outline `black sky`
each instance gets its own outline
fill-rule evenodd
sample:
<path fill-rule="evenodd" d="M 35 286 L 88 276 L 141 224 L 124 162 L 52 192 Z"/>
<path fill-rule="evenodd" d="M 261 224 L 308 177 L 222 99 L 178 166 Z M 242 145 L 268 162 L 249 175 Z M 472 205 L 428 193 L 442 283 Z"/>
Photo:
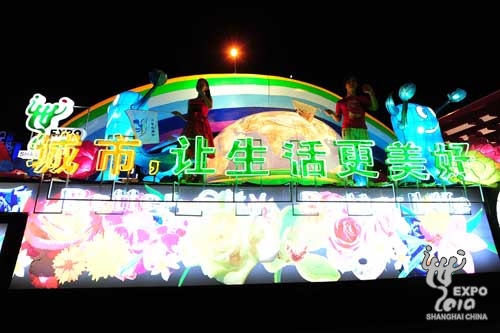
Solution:
<path fill-rule="evenodd" d="M 169 78 L 208 73 L 233 73 L 233 65 L 226 55 L 226 47 L 234 41 L 242 46 L 243 55 L 236 65 L 239 73 L 267 74 L 288 77 L 314 84 L 343 95 L 342 80 L 347 73 L 354 72 L 373 85 L 381 105 L 376 118 L 388 122 L 384 102 L 390 92 L 407 82 L 416 83 L 417 91 L 413 101 L 436 108 L 446 101 L 446 94 L 457 88 L 465 89 L 469 94 L 461 106 L 500 89 L 500 31 L 493 7 L 476 7 L 469 3 L 467 7 L 438 9 L 410 4 L 404 9 L 353 3 L 349 7 L 325 2 L 321 5 L 288 5 L 281 10 L 277 4 L 266 7 L 220 7 L 204 4 L 189 3 L 185 8 L 146 3 L 127 6 L 103 8 L 75 3 L 71 8 L 42 5 L 33 5 L 11 12 L 12 19 L 6 39 L 5 62 L 7 94 L 8 129 L 23 128 L 26 117 L 24 111 L 31 96 L 37 92 L 46 96 L 48 102 L 55 102 L 63 95 L 72 98 L 78 106 L 91 106 L 120 92 L 146 84 L 148 70 L 161 68 Z"/>

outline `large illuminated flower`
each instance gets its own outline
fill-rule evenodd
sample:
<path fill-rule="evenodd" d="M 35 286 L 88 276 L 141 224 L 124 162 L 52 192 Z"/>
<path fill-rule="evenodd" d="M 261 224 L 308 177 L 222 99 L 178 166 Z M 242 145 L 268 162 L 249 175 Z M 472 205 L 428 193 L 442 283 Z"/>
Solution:
<path fill-rule="evenodd" d="M 86 262 L 81 249 L 77 246 L 72 246 L 63 250 L 57 254 L 53 260 L 54 274 L 60 284 L 68 282 L 77 281 L 79 277 L 86 268 Z"/>
<path fill-rule="evenodd" d="M 310 282 L 335 281 L 340 278 L 340 273 L 324 256 L 314 252 L 327 247 L 328 237 L 328 225 L 329 217 L 344 206 L 343 197 L 332 192 L 302 191 L 300 195 L 300 203 L 295 207 L 288 207 L 283 210 L 280 232 L 281 240 L 281 246 L 279 254 L 274 261 L 264 264 L 265 269 L 274 274 L 275 283 L 281 281 L 281 271 L 285 266 L 294 265 L 301 277 Z"/>
<path fill-rule="evenodd" d="M 333 232 L 329 239 L 333 249 L 341 255 L 350 254 L 360 248 L 366 241 L 366 232 L 362 225 L 368 220 L 360 221 L 362 219 L 348 216 L 342 216 L 333 223 Z"/>
<path fill-rule="evenodd" d="M 104 229 L 114 232 L 122 236 L 129 244 L 131 250 L 134 254 L 130 261 L 117 277 L 122 280 L 129 279 L 135 279 L 138 274 L 157 269 L 153 258 L 149 257 L 153 252 L 159 256 L 156 260 L 163 261 L 168 255 L 168 262 L 171 262 L 171 254 L 175 256 L 175 248 L 180 237 L 185 234 L 185 227 L 183 217 L 176 217 L 171 213 L 160 216 L 138 212 L 128 213 L 121 215 L 111 215 L 107 217 L 104 225 Z M 162 271 L 162 277 L 168 277 L 171 272 Z M 170 265 L 171 269 L 178 267 Z M 161 219 L 161 224 L 157 221 Z M 158 252 L 161 247 L 162 251 Z M 144 262 L 148 259 L 148 263 Z"/>
<path fill-rule="evenodd" d="M 274 274 L 274 282 L 281 282 L 281 270 L 286 266 L 293 265 L 301 277 L 307 281 L 312 282 L 316 282 L 337 281 L 340 277 L 340 272 L 323 256 L 311 250 L 319 244 L 317 240 L 325 237 L 318 237 L 317 228 L 313 227 L 320 225 L 315 221 L 302 217 L 298 217 L 302 221 L 296 223 L 292 226 L 287 227 L 283 230 L 281 240 L 282 245 L 278 255 L 272 262 L 267 263 L 263 263 L 265 269 Z M 317 229 L 311 233 L 306 232 L 308 223 L 310 222 L 311 229 Z M 288 219 L 293 219 L 287 214 Z M 289 224 L 289 220 L 285 222 Z"/>
<path fill-rule="evenodd" d="M 463 180 L 466 182 L 483 184 L 487 186 L 495 186 L 493 185 L 500 182 L 500 162 L 494 160 L 495 157 L 488 157 L 484 155 L 481 151 L 472 150 L 467 152 L 467 156 L 470 159 L 462 164 L 466 172 Z M 454 179 L 458 182 L 460 180 Z M 499 151 L 500 154 L 500 148 Z"/>
<path fill-rule="evenodd" d="M 131 249 L 137 253 L 142 251 L 155 236 L 158 225 L 155 220 L 153 215 L 149 214 L 144 214 L 140 211 L 130 213 L 126 213 L 122 215 L 112 215 L 106 216 L 106 222 L 103 227 L 107 230 L 111 229 L 129 242 Z"/>
<path fill-rule="evenodd" d="M 132 259 L 133 255 L 131 252 L 129 244 L 125 239 L 116 233 L 108 231 L 102 234 L 97 235 L 89 242 L 85 243 L 85 247 L 82 252 L 84 253 L 88 272 L 94 281 L 112 276 L 119 276 L 123 270 Z"/>
<path fill-rule="evenodd" d="M 179 269 L 179 265 L 180 259 L 176 253 L 171 251 L 164 243 L 156 242 L 145 248 L 143 252 L 143 263 L 146 270 L 151 271 L 151 275 L 156 275 L 160 274 L 164 281 L 168 281 L 172 271 Z"/>
<path fill-rule="evenodd" d="M 331 215 L 329 222 L 327 256 L 333 266 L 344 272 L 351 272 L 358 278 L 363 280 L 376 279 L 383 273 L 388 263 L 392 260 L 403 260 L 407 254 L 401 240 L 398 236 L 399 232 L 408 232 L 408 228 L 403 219 L 396 217 L 401 215 L 394 204 L 389 202 L 384 206 L 383 200 L 376 203 L 386 207 L 380 210 L 373 210 L 372 203 L 368 202 L 357 202 L 351 198 L 342 209 Z M 366 215 L 357 215 L 363 211 Z"/>
<path fill-rule="evenodd" d="M 224 202 L 223 198 L 230 194 L 226 191 L 216 193 L 210 190 L 206 193 L 201 193 L 197 200 L 207 200 L 220 201 L 215 206 L 216 211 L 212 214 L 206 214 L 210 218 L 198 217 L 190 217 L 185 236 L 179 240 L 179 253 L 186 267 L 200 266 L 204 274 L 225 284 L 243 284 L 249 273 L 259 261 L 267 260 L 278 252 L 279 240 L 278 234 L 273 227 L 269 214 L 272 210 L 261 209 L 262 214 L 257 216 L 252 214 L 240 216 L 235 215 L 235 208 L 234 204 Z M 201 205 L 205 209 L 209 208 L 205 205 Z"/>
<path fill-rule="evenodd" d="M 333 223 L 329 239 L 331 245 L 327 250 L 327 256 L 331 260 L 333 265 L 343 272 L 352 271 L 357 278 L 364 280 L 375 279 L 379 277 L 383 272 L 392 255 L 390 244 L 387 243 L 387 238 L 380 233 L 374 232 L 374 219 L 365 217 L 348 217 L 344 216 L 336 219 Z"/>
<path fill-rule="evenodd" d="M 52 250 L 59 250 L 88 239 L 92 236 L 95 231 L 95 224 L 99 223 L 100 218 L 86 209 L 76 209 L 72 210 L 66 209 L 70 204 L 68 199 L 68 203 L 63 210 L 60 202 L 56 203 L 45 202 L 38 205 L 37 207 L 40 211 L 53 213 L 30 214 L 27 222 L 25 234 L 27 240 L 34 248 Z M 71 203 L 76 206 L 76 201 Z M 84 202 L 79 204 L 85 205 Z"/>
<path fill-rule="evenodd" d="M 500 163 L 500 145 L 496 144 L 496 145 L 491 144 L 485 137 L 471 136 L 468 140 L 470 144 L 469 151 L 475 150 L 479 152 L 485 156 L 499 163 Z"/>
<path fill-rule="evenodd" d="M 315 191 L 302 191 L 300 194 L 300 202 L 295 209 L 294 216 L 284 217 L 289 221 L 284 224 L 296 230 L 293 233 L 301 234 L 299 238 L 294 236 L 295 239 L 306 245 L 309 251 L 314 251 L 326 247 L 327 245 L 331 218 L 337 215 L 345 209 L 345 201 L 344 197 L 336 193 L 325 191 L 321 192 Z M 289 222 L 292 217 L 293 223 Z"/>
<path fill-rule="evenodd" d="M 247 218 L 234 216 L 234 213 L 221 213 L 212 215 L 207 219 L 198 218 L 195 220 L 190 220 L 186 235 L 179 241 L 179 253 L 183 260 L 185 266 L 190 267 L 200 265 L 204 274 L 226 284 L 240 284 L 244 282 L 251 269 L 257 264 L 258 260 L 255 254 L 255 248 L 252 249 L 249 239 L 250 225 L 251 221 Z"/>

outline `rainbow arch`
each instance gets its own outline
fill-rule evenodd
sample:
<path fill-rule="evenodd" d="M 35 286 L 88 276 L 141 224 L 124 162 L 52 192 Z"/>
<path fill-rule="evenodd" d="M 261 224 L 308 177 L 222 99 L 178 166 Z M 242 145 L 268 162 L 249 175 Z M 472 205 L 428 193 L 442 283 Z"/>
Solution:
<path fill-rule="evenodd" d="M 302 102 L 322 110 L 328 108 L 333 110 L 340 96 L 319 86 L 293 79 L 277 76 L 253 74 L 202 74 L 171 78 L 163 85 L 156 89 L 149 101 L 149 109 L 158 112 L 158 118 L 161 142 L 175 139 L 182 129 L 184 124 L 183 120 L 173 115 L 171 111 L 187 112 L 187 100 L 196 96 L 195 86 L 198 78 L 203 77 L 209 81 L 212 95 L 214 99 L 214 106 L 210 113 L 209 118 L 213 130 L 216 134 L 235 121 L 248 115 L 272 110 L 279 111 L 295 111 L 293 100 Z M 84 128 L 87 132 L 87 139 L 92 140 L 104 137 L 108 106 L 117 95 L 113 95 L 69 119 L 62 126 Z M 394 132 L 389 128 L 371 115 L 367 113 L 367 125 L 371 138 L 375 141 L 374 158 L 381 160 L 385 155 L 385 147 L 396 140 Z M 336 132 L 340 134 L 340 126 L 322 112 L 317 112 L 315 117 L 330 125 Z M 151 83 L 129 90 L 143 94 L 151 88 Z"/>

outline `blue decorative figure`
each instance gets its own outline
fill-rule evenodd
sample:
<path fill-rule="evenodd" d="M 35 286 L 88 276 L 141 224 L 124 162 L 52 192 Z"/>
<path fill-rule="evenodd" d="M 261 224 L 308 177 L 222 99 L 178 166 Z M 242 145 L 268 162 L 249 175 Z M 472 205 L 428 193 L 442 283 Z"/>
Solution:
<path fill-rule="evenodd" d="M 399 96 L 403 103 L 396 106 L 391 93 L 386 100 L 386 109 L 390 113 L 392 126 L 398 140 L 404 144 L 411 142 L 422 149 L 422 157 L 426 159 L 425 167 L 428 173 L 433 177 L 436 184 L 443 185 L 450 183 L 439 178 L 440 171 L 436 166 L 435 158 L 433 154 L 436 143 L 443 143 L 443 137 L 437 115 L 430 107 L 408 102 L 415 95 L 416 87 L 414 83 L 408 83 L 401 86 L 399 90 Z M 465 96 L 465 91 L 458 89 L 447 96 L 449 100 L 437 110 L 441 111 L 448 103 L 461 101 Z M 413 178 L 406 178 L 405 182 L 418 182 Z"/>
<path fill-rule="evenodd" d="M 107 112 L 107 122 L 105 132 L 105 138 L 110 139 L 118 134 L 131 138 L 135 138 L 134 128 L 141 124 L 133 123 L 127 113 L 128 110 L 149 110 L 148 101 L 157 87 L 162 85 L 168 80 L 166 75 L 162 70 L 155 69 L 149 73 L 149 80 L 153 85 L 151 89 L 147 91 L 145 95 L 132 91 L 126 91 L 117 95 L 114 100 L 109 106 Z M 135 164 L 143 174 L 148 174 L 150 160 L 160 161 L 160 173 L 162 176 L 169 175 L 169 171 L 173 165 L 168 157 L 168 153 L 161 152 L 157 153 L 149 153 L 145 151 L 143 147 L 138 147 L 136 150 Z M 105 180 L 117 180 L 119 176 L 110 175 L 109 171 L 105 170 L 98 179 Z"/>

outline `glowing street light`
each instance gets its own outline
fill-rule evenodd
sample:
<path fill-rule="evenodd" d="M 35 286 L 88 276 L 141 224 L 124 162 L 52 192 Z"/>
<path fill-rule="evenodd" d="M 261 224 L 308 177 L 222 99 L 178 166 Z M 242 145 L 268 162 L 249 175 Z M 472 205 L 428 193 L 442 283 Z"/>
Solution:
<path fill-rule="evenodd" d="M 238 53 L 239 53 L 237 48 L 234 47 L 230 49 L 230 56 L 232 57 L 234 65 L 234 73 L 236 73 L 237 72 L 236 67 L 236 63 L 238 55 Z"/>

